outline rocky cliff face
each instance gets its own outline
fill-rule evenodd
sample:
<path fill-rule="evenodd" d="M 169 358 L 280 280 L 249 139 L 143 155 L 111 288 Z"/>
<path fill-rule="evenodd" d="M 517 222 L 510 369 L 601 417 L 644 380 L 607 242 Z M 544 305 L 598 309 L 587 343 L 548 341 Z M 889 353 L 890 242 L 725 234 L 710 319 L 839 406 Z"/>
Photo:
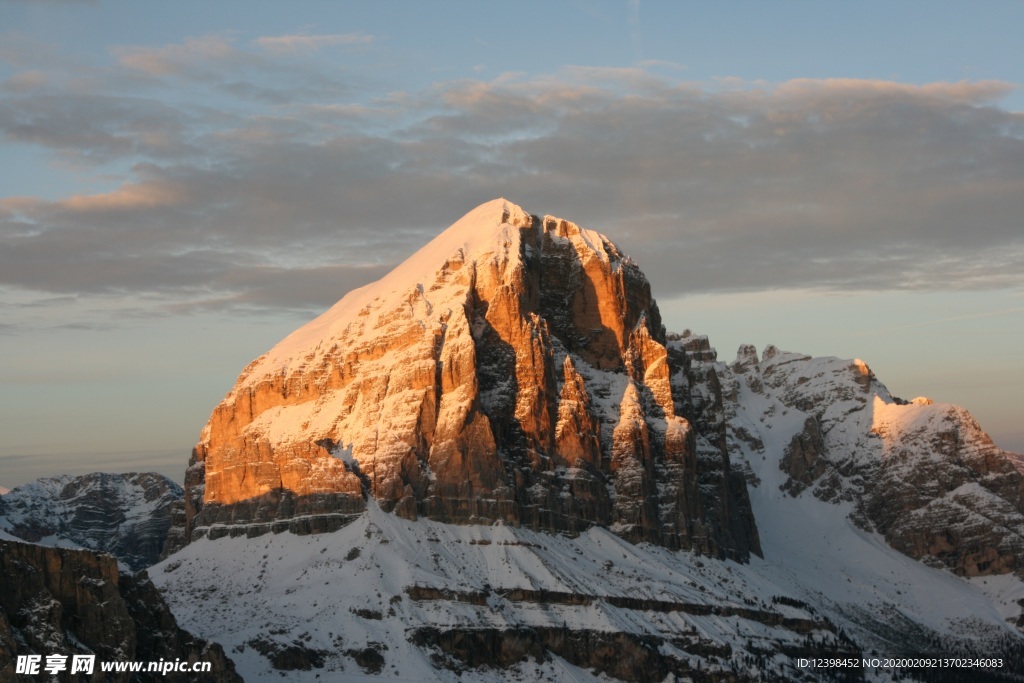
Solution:
<path fill-rule="evenodd" d="M 658 310 L 642 272 L 605 237 L 558 218 L 534 216 L 501 199 L 475 209 L 378 283 L 350 293 L 324 315 L 300 329 L 246 369 L 205 427 L 187 476 L 185 526 L 170 548 L 204 535 L 257 534 L 272 530 L 315 531 L 338 527 L 364 508 L 366 495 L 400 516 L 463 523 L 502 521 L 535 529 L 576 534 L 593 525 L 605 525 L 624 538 L 742 560 L 760 548 L 741 474 L 733 472 L 721 430 L 707 439 L 695 433 L 688 384 L 671 380 L 688 372 L 686 354 L 670 354 Z"/>
<path fill-rule="evenodd" d="M 71 544 L 112 554 L 132 570 L 138 571 L 157 562 L 165 544 L 175 511 L 185 494 L 180 486 L 163 475 L 151 473 L 108 474 L 95 473 L 76 477 L 66 475 L 40 479 L 15 489 L 0 498 L 0 528 L 16 537 L 32 542 Z"/>
<path fill-rule="evenodd" d="M 14 668 L 18 655 L 53 655 L 95 654 L 96 662 L 92 678 L 65 671 L 55 678 L 62 681 L 93 680 L 127 681 L 141 679 L 129 673 L 101 674 L 99 662 L 130 661 L 209 661 L 212 666 L 211 673 L 191 677 L 183 673 L 171 672 L 159 678 L 178 681 L 193 680 L 242 681 L 220 646 L 196 638 L 180 628 L 153 585 L 144 575 L 131 576 L 119 573 L 114 557 L 89 551 L 47 547 L 32 544 L 0 540 L 0 657 L 0 680 L 18 680 Z"/>
<path fill-rule="evenodd" d="M 739 463 L 767 456 L 778 460 L 782 480 L 779 486 L 793 496 L 812 495 L 826 502 L 852 504 L 851 519 L 864 529 L 881 533 L 892 547 L 910 556 L 968 577 L 1024 571 L 1024 456 L 999 449 L 964 408 L 920 398 L 907 402 L 894 397 L 862 361 L 811 357 L 767 347 L 759 360 L 753 347 L 741 347 L 736 361 L 729 366 L 712 361 L 702 362 L 703 393 L 724 396 L 722 403 L 706 411 L 726 422 L 730 451 Z M 776 452 L 765 442 L 782 439 Z"/>

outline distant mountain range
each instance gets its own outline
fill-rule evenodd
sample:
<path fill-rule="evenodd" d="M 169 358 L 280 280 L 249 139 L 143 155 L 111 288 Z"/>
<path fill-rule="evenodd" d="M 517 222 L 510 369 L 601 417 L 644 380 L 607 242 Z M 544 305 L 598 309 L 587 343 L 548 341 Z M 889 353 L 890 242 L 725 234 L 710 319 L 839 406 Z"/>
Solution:
<path fill-rule="evenodd" d="M 0 529 L 21 540 L 46 544 L 95 550 L 113 554 L 130 570 L 137 571 L 146 568 L 158 560 L 165 545 L 175 503 L 183 499 L 183 489 L 164 475 L 152 473 L 107 474 L 96 473 L 74 477 L 66 475 L 36 480 L 6 493 L 0 500 Z"/>

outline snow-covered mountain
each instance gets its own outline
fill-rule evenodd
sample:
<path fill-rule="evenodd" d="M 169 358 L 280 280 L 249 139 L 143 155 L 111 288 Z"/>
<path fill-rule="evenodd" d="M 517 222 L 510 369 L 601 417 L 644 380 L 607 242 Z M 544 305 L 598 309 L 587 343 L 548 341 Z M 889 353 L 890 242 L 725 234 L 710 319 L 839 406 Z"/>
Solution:
<path fill-rule="evenodd" d="M 716 362 L 707 368 L 729 399 L 723 400 L 733 458 L 750 463 L 769 453 L 781 453 L 780 471 L 766 480 L 766 485 L 832 502 L 852 503 L 851 519 L 862 529 L 879 532 L 891 546 L 912 557 L 967 577 L 1024 571 L 1024 456 L 1000 450 L 965 409 L 919 397 L 909 402 L 893 397 L 862 361 L 812 357 L 766 348 L 759 362 L 753 347 L 743 347 L 731 367 Z"/>
<path fill-rule="evenodd" d="M 894 398 L 863 363 L 742 347 L 734 363 L 721 363 L 706 336 L 666 334 L 645 277 L 606 237 L 557 218 L 534 216 L 502 199 L 475 209 L 381 281 L 352 293 L 245 369 L 204 430 L 187 474 L 185 512 L 169 541 L 170 556 L 149 571 L 184 627 L 223 644 L 247 680 L 314 680 L 323 674 L 347 679 L 470 680 L 820 680 L 844 677 L 891 681 L 897 673 L 880 668 L 854 672 L 801 668 L 800 658 L 920 655 L 995 658 L 991 680 L 1024 680 L 1022 550 L 1022 458 L 996 448 L 963 408 Z M 986 674 L 976 669 L 951 672 L 978 681 Z"/>
<path fill-rule="evenodd" d="M 159 559 L 172 523 L 172 515 L 182 499 L 183 489 L 167 477 L 154 473 L 138 473 L 118 474 L 94 473 L 75 477 L 67 475 L 39 479 L 11 490 L 0 499 L 0 529 L 21 540 L 42 544 L 96 550 L 112 554 L 133 571 L 148 567 Z"/>
<path fill-rule="evenodd" d="M 539 218 L 500 198 L 472 211 L 380 281 L 350 293 L 320 317 L 299 329 L 247 368 L 204 428 L 186 479 L 187 523 L 181 542 L 212 535 L 256 535 L 281 528 L 300 532 L 335 529 L 365 510 L 364 492 L 399 516 L 459 523 L 506 523 L 574 535 L 594 525 L 606 526 L 624 538 L 744 560 L 759 547 L 743 478 L 732 471 L 724 443 L 701 441 L 685 417 L 687 397 L 673 390 L 665 333 L 646 278 L 606 237 L 555 217 Z"/>

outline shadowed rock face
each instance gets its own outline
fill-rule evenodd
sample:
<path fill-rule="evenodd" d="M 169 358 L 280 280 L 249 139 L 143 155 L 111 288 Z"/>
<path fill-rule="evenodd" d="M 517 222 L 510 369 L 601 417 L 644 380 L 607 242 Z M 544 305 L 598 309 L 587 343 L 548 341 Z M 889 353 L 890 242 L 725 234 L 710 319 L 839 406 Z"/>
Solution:
<path fill-rule="evenodd" d="M 685 383 L 673 387 L 672 374 L 687 371 L 685 355 L 669 356 L 660 316 L 645 276 L 607 238 L 558 218 L 534 216 L 501 199 L 477 208 L 378 283 L 353 292 L 248 367 L 207 424 L 187 474 L 184 523 L 168 545 L 169 551 L 217 526 L 263 524 L 302 515 L 318 518 L 361 510 L 366 496 L 407 519 L 422 516 L 453 523 L 503 521 L 572 535 L 594 524 L 607 525 L 625 538 L 742 559 L 759 547 L 742 477 L 733 476 L 723 440 L 698 458 L 694 428 L 684 416 L 690 400 Z"/>
<path fill-rule="evenodd" d="M 909 401 L 894 398 L 863 362 L 804 356 L 768 347 L 759 362 L 752 347 L 743 346 L 731 367 L 707 362 L 704 370 L 715 375 L 715 386 L 744 384 L 765 408 L 762 422 L 742 426 L 734 420 L 729 433 L 734 452 L 742 450 L 741 440 L 763 452 L 763 444 L 756 434 L 759 424 L 778 422 L 787 411 L 796 428 L 778 464 L 787 477 L 781 488 L 793 495 L 812 495 L 829 502 L 848 501 L 854 504 L 853 521 L 863 528 L 881 533 L 892 547 L 912 557 L 967 577 L 1024 571 L 1024 456 L 999 449 L 964 408 L 920 398 Z M 728 400 L 708 412 L 728 421 L 737 413 Z"/>
<path fill-rule="evenodd" d="M 167 477 L 154 473 L 138 473 L 118 474 L 95 473 L 76 477 L 66 475 L 40 479 L 17 488 L 0 498 L 0 527 L 16 537 L 32 542 L 38 542 L 50 538 L 67 541 L 83 547 L 112 554 L 132 570 L 138 571 L 155 563 L 164 548 L 174 515 L 184 495 L 182 488 Z"/>
<path fill-rule="evenodd" d="M 209 661 L 212 671 L 196 678 L 229 682 L 242 681 L 220 646 L 197 638 L 180 628 L 156 589 L 144 575 L 119 575 L 117 563 L 113 557 L 88 551 L 46 547 L 31 544 L 0 540 L 0 656 L 0 680 L 15 680 L 14 668 L 17 655 L 54 655 L 95 654 L 98 678 L 100 661 Z M 187 674 L 171 672 L 162 678 L 171 681 L 192 680 Z M 130 673 L 113 673 L 103 680 L 132 681 Z M 85 680 L 83 676 L 66 671 L 57 678 L 62 681 Z"/>

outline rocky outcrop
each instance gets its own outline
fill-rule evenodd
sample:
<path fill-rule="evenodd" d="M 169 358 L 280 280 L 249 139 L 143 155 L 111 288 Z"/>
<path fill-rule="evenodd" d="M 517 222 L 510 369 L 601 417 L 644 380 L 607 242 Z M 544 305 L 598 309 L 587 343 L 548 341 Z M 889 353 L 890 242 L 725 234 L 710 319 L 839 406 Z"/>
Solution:
<path fill-rule="evenodd" d="M 619 632 L 605 632 L 590 630 L 573 630 L 563 627 L 540 627 L 507 629 L 489 628 L 449 628 L 421 627 L 411 634 L 412 641 L 421 647 L 437 650 L 431 662 L 437 667 L 455 670 L 488 668 L 507 669 L 528 657 L 540 662 L 554 654 L 576 666 L 622 681 L 648 681 L 680 676 L 688 680 L 705 682 L 742 680 L 730 672 L 715 670 L 708 672 L 695 670 L 680 658 L 662 653 L 671 646 L 680 647 L 681 643 L 668 643 L 662 638 Z M 727 648 L 712 649 L 691 648 L 702 653 L 727 659 L 732 652 Z"/>
<path fill-rule="evenodd" d="M 172 538 L 171 549 L 202 535 L 227 533 L 225 527 L 245 528 L 246 535 L 274 529 L 274 523 L 298 517 L 322 519 L 359 512 L 370 495 L 384 508 L 409 519 L 419 516 L 455 523 L 503 521 L 538 529 L 575 534 L 592 525 L 607 525 L 625 538 L 743 560 L 759 546 L 742 476 L 732 473 L 724 441 L 699 442 L 686 413 L 691 412 L 688 388 L 672 383 L 683 356 L 669 354 L 657 306 L 641 270 L 603 236 L 558 218 L 534 216 L 501 199 L 478 207 L 379 282 L 349 294 L 324 315 L 298 330 L 246 369 L 205 427 L 187 475 L 183 528 Z"/>
<path fill-rule="evenodd" d="M 876 404 L 872 431 L 882 442 L 882 460 L 876 472 L 865 484 L 860 504 L 864 516 L 895 548 L 915 558 L 946 567 L 965 577 L 1013 572 L 1024 575 L 1024 457 L 998 449 L 964 408 L 917 399 L 908 405 Z"/>
<path fill-rule="evenodd" d="M 824 440 L 816 418 L 812 416 L 807 418 L 801 431 L 793 436 L 780 461 L 780 468 L 788 474 L 789 478 L 784 487 L 795 496 L 819 479 L 826 471 L 828 466 L 824 457 L 825 453 Z"/>
<path fill-rule="evenodd" d="M 158 678 L 170 681 L 207 680 L 242 681 L 220 646 L 197 638 L 180 628 L 155 588 L 144 575 L 119 574 L 116 559 L 90 551 L 47 547 L 32 544 L 0 540 L 0 615 L 0 680 L 17 680 L 14 668 L 17 655 L 56 655 L 93 654 L 96 658 L 93 677 L 70 673 L 70 668 L 56 677 L 60 681 L 106 680 L 115 681 L 148 680 L 149 676 L 135 677 L 130 673 L 100 673 L 100 662 L 131 661 L 211 662 L 211 673 L 193 674 L 172 671 Z"/>
<path fill-rule="evenodd" d="M 180 486 L 163 475 L 152 473 L 109 474 L 94 473 L 75 477 L 65 475 L 37 480 L 17 488 L 0 498 L 0 528 L 17 537 L 32 542 L 69 542 L 77 546 L 112 554 L 134 572 L 154 564 L 160 556 L 184 493 Z"/>
<path fill-rule="evenodd" d="M 892 396 L 862 361 L 811 357 L 767 347 L 759 361 L 752 347 L 742 346 L 734 363 L 695 362 L 699 369 L 695 392 L 704 396 L 731 387 L 723 401 L 702 402 L 709 414 L 696 422 L 709 430 L 716 414 L 728 424 L 727 434 L 732 453 L 764 454 L 763 436 L 770 430 L 791 433 L 777 463 L 786 476 L 781 488 L 795 496 L 809 489 L 816 497 L 829 502 L 848 501 L 854 505 L 853 520 L 861 527 L 881 533 L 892 547 L 910 556 L 965 576 L 1024 572 L 1024 456 L 1000 450 L 965 409 L 921 398 L 908 402 Z M 761 415 L 752 423 L 737 418 L 741 386 L 758 398 L 748 404 L 761 406 Z"/>

